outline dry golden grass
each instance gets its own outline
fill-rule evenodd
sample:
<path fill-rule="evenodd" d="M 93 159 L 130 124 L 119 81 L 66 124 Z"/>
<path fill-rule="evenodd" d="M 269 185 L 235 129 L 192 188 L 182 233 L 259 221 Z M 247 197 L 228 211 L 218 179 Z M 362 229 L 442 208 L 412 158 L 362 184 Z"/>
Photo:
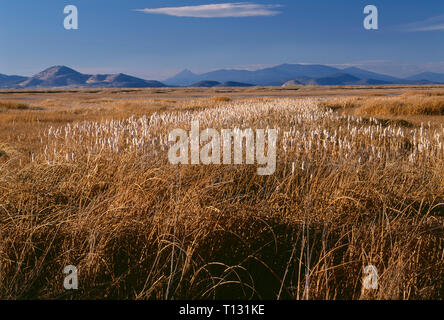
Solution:
<path fill-rule="evenodd" d="M 0 101 L 0 113 L 1 111 L 10 110 L 25 110 L 30 109 L 29 105 L 26 104 L 21 102 L 7 101 Z"/>
<path fill-rule="evenodd" d="M 431 97 L 436 96 L 440 97 L 444 96 L 444 90 L 410 90 L 412 91 L 407 91 L 403 93 L 403 96 L 424 96 Z"/>
<path fill-rule="evenodd" d="M 444 115 L 444 96 L 416 96 L 399 97 L 387 99 L 388 98 L 377 98 L 365 101 L 362 106 L 355 110 L 355 114 L 369 116 L 388 116 L 411 115 L 415 116 L 422 115 Z"/>
<path fill-rule="evenodd" d="M 66 140 L 62 129 L 86 121 L 101 124 L 110 119 L 121 120 L 131 116 L 148 118 L 155 113 L 176 115 L 186 112 L 196 116 L 209 108 L 221 108 L 233 102 L 211 97 L 164 101 L 128 99 L 115 102 L 108 98 L 90 98 L 85 93 L 85 98 L 47 102 L 46 110 L 9 110 L 0 115 L 0 299 L 54 298 L 59 299 L 305 299 L 444 299 L 444 156 L 438 153 L 416 158 L 414 166 L 405 160 L 413 147 L 411 137 L 374 140 L 360 133 L 354 136 L 347 130 L 347 118 L 323 117 L 311 123 L 296 125 L 292 122 L 292 109 L 273 109 L 265 114 L 243 115 L 242 119 L 254 128 L 280 127 L 283 131 L 293 129 L 310 133 L 315 128 L 341 132 L 354 150 L 348 158 L 335 151 L 303 151 L 295 144 L 285 153 L 279 148 L 277 171 L 273 176 L 258 177 L 255 166 L 170 166 L 163 152 L 153 158 L 135 151 L 88 153 L 87 146 L 94 143 L 94 137 L 82 134 L 83 144 Z M 323 106 L 357 109 L 383 98 L 359 97 L 324 101 Z M 378 291 L 362 290 L 363 267 L 370 264 L 377 265 L 380 277 Z M 75 264 L 79 270 L 79 291 L 63 290 L 63 267 Z M 371 124 L 368 119 L 352 120 L 353 127 L 359 129 L 371 128 L 383 136 L 382 131 L 412 130 L 383 124 Z M 373 143 L 387 158 L 367 159 L 355 150 L 371 149 Z M 260 103 L 279 106 L 280 100 L 264 99 L 242 100 L 245 105 Z M 384 98 L 388 106 L 398 100 L 420 103 L 410 95 Z M 438 128 L 415 128 L 415 132 L 431 138 Z M 44 134 L 50 127 L 61 132 L 59 140 Z M 75 159 L 65 160 L 64 152 L 75 155 Z M 164 134 L 171 128 L 160 126 L 158 132 Z M 395 159 L 388 156 L 395 150 L 400 153 Z M 51 147 L 45 155 L 45 144 Z"/>
<path fill-rule="evenodd" d="M 214 97 L 213 100 L 217 102 L 230 102 L 231 100 L 231 98 L 222 96 L 217 96 L 219 97 Z"/>
<path fill-rule="evenodd" d="M 421 92 L 413 91 L 404 93 L 399 96 L 384 96 L 350 97 L 341 97 L 324 101 L 320 104 L 326 108 L 331 108 L 335 110 L 340 110 L 362 116 L 392 117 L 403 116 L 444 116 L 444 96 L 443 91 L 427 92 Z"/>

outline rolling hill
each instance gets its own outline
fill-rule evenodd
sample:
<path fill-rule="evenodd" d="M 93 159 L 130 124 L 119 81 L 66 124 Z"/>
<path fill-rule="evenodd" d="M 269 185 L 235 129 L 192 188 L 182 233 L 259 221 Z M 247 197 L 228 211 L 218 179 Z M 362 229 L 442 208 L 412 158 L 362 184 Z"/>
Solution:
<path fill-rule="evenodd" d="M 391 84 L 412 85 L 444 84 L 444 74 L 429 72 L 422 73 L 403 79 L 373 72 L 354 67 L 339 69 L 334 67 L 316 64 L 312 65 L 302 64 L 282 64 L 277 66 L 254 71 L 226 69 L 213 71 L 201 74 L 197 74 L 187 69 L 164 81 L 163 83 L 155 80 L 146 80 L 121 73 L 115 74 L 100 74 L 94 75 L 84 74 L 65 66 L 57 66 L 51 67 L 31 77 L 0 75 L 0 89 L 13 89 L 66 88 L 157 88 L 169 86 L 214 87 L 230 87 L 271 86 L 317 85 L 324 86 L 347 85 L 387 85 Z"/>
<path fill-rule="evenodd" d="M 332 67 L 320 65 L 283 64 L 278 66 L 255 71 L 224 69 L 210 72 L 198 75 L 191 73 L 186 70 L 183 71 L 177 75 L 164 81 L 168 85 L 174 85 L 187 86 L 200 81 L 209 81 L 207 80 L 222 82 L 226 82 L 230 81 L 242 83 L 249 83 L 257 85 L 268 85 L 272 86 L 277 85 L 281 85 L 288 81 L 293 80 L 299 77 L 306 77 L 315 78 L 327 76 L 340 72 L 340 70 Z"/>
<path fill-rule="evenodd" d="M 24 81 L 28 79 L 25 77 L 12 75 L 12 76 L 1 74 L 0 75 L 0 88 L 9 88 L 15 86 Z"/>
<path fill-rule="evenodd" d="M 153 80 L 149 81 L 123 74 L 122 73 L 110 75 L 93 75 L 83 74 L 73 69 L 63 66 L 53 66 L 29 78 L 22 78 L 21 81 L 17 81 L 8 87 L 17 89 L 24 88 L 108 88 L 135 88 L 166 87 L 163 83 Z"/>
<path fill-rule="evenodd" d="M 349 74 L 361 79 L 374 79 L 383 81 L 388 82 L 392 82 L 400 80 L 400 79 L 395 77 L 383 74 L 372 72 L 355 67 L 348 67 L 350 68 L 343 69 L 342 72 L 345 73 Z"/>
<path fill-rule="evenodd" d="M 232 81 L 229 81 L 221 83 L 217 81 L 213 81 L 210 80 L 206 81 L 201 81 L 190 86 L 193 87 L 250 87 L 255 85 L 245 83 L 241 83 Z"/>
<path fill-rule="evenodd" d="M 213 81 L 210 80 L 206 81 L 201 81 L 196 83 L 190 86 L 193 87 L 214 87 L 220 85 L 220 82 L 216 81 Z"/>
<path fill-rule="evenodd" d="M 408 77 L 407 80 L 411 80 L 416 81 L 425 80 L 433 82 L 437 82 L 444 83 L 444 74 L 438 73 L 429 72 L 426 72 Z"/>
<path fill-rule="evenodd" d="M 304 84 L 327 85 L 372 85 L 395 84 L 427 84 L 444 82 L 444 75 L 433 73 L 425 73 L 405 79 L 394 77 L 389 75 L 376 73 L 355 67 L 351 67 L 343 69 L 323 65 L 289 64 L 282 64 L 274 67 L 251 71 L 243 70 L 223 69 L 201 74 L 196 74 L 186 69 L 175 76 L 163 81 L 168 85 L 187 86 L 204 81 L 213 81 L 222 82 L 233 81 L 241 83 L 249 83 L 264 86 L 281 86 L 290 81 L 296 81 Z"/>

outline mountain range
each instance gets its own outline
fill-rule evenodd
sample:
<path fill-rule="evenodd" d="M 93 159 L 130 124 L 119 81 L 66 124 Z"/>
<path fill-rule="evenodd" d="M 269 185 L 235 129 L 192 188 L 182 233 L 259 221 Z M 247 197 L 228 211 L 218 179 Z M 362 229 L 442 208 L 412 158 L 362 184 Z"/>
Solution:
<path fill-rule="evenodd" d="M 424 85 L 431 84 L 444 84 L 444 74 L 428 72 L 417 74 L 404 79 L 372 72 L 354 67 L 342 69 L 323 65 L 289 64 L 284 64 L 254 71 L 225 69 L 199 74 L 194 73 L 189 70 L 185 70 L 163 82 L 152 80 L 146 80 L 124 74 L 101 74 L 93 75 L 81 73 L 65 66 L 57 66 L 51 67 L 31 77 L 0 75 L 0 89 L 19 89 L 58 88 L 152 88 L 184 86 L 199 87 L 228 87 L 271 86 L 314 85 L 326 86 L 341 85 L 377 85 L 400 84 Z"/>
<path fill-rule="evenodd" d="M 166 87 L 162 82 L 151 80 L 146 80 L 130 76 L 122 73 L 116 74 L 91 75 L 83 74 L 65 66 L 54 66 L 43 71 L 29 78 L 17 76 L 12 76 L 0 75 L 0 88 L 18 89 L 27 88 L 113 88 L 151 88 Z"/>
<path fill-rule="evenodd" d="M 253 84 L 241 83 L 240 82 L 228 81 L 222 83 L 217 81 L 201 81 L 199 82 L 194 84 L 189 87 L 250 87 L 254 86 Z"/>
<path fill-rule="evenodd" d="M 434 73 L 429 72 L 416 75 L 404 79 L 384 74 L 372 72 L 355 67 L 351 67 L 342 69 L 324 65 L 288 64 L 284 64 L 254 71 L 243 70 L 223 69 L 201 74 L 196 74 L 187 69 L 174 76 L 164 81 L 165 85 L 182 86 L 189 86 L 204 81 L 212 81 L 223 82 L 232 81 L 242 83 L 246 83 L 263 86 L 280 86 L 284 85 L 288 86 L 290 82 L 297 85 L 371 85 L 398 84 L 437 84 L 444 83 L 444 74 Z"/>

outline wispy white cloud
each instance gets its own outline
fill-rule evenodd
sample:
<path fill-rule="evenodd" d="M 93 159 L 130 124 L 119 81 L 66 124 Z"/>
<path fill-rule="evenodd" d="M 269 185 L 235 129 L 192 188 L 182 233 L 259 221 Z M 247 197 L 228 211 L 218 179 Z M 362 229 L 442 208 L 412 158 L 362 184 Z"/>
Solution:
<path fill-rule="evenodd" d="M 179 17 L 213 18 L 243 17 L 266 16 L 272 16 L 280 14 L 282 12 L 276 9 L 283 7 L 277 4 L 272 5 L 268 5 L 245 2 L 239 2 L 237 3 L 226 3 L 191 6 L 175 7 L 153 8 L 138 9 L 134 11 L 143 12 L 149 14 L 162 14 Z"/>
<path fill-rule="evenodd" d="M 431 18 L 425 20 L 407 24 L 401 27 L 404 31 L 413 32 L 437 31 L 444 31 L 444 15 L 440 15 L 440 16 L 431 17 Z"/>

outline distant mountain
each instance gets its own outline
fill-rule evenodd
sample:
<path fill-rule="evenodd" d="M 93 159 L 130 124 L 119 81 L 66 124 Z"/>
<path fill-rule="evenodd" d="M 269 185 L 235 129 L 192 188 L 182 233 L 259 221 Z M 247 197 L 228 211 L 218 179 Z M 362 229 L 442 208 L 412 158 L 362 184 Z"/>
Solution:
<path fill-rule="evenodd" d="M 360 78 L 344 73 L 338 73 L 340 74 L 335 74 L 330 76 L 314 79 L 309 82 L 309 84 L 314 84 L 324 86 L 345 85 L 351 85 L 355 84 L 361 80 Z"/>
<path fill-rule="evenodd" d="M 145 80 L 120 73 L 119 74 L 109 75 L 96 75 L 89 77 L 86 82 L 88 86 L 92 87 L 111 88 L 146 88 L 151 87 L 155 88 L 162 87 L 166 86 L 162 83 L 157 81 L 151 80 Z"/>
<path fill-rule="evenodd" d="M 339 71 L 332 67 L 317 65 L 296 65 L 284 64 L 275 67 L 263 69 L 255 71 L 237 70 L 223 70 L 215 71 L 200 75 L 203 80 L 211 79 L 222 82 L 233 81 L 244 83 L 250 83 L 258 85 L 281 85 L 290 80 L 303 76 L 307 76 L 312 78 L 326 76 Z"/>
<path fill-rule="evenodd" d="M 319 65 L 315 64 L 314 65 L 298 64 L 283 64 L 274 67 L 262 70 L 262 71 L 279 73 L 281 77 L 287 78 L 290 77 L 296 78 L 301 77 L 305 77 L 316 78 L 325 77 L 336 73 L 340 73 L 342 70 L 332 67 L 323 65 Z"/>
<path fill-rule="evenodd" d="M 231 81 L 227 81 L 219 84 L 218 87 L 252 87 L 256 85 L 245 83 L 243 83 Z"/>
<path fill-rule="evenodd" d="M 303 85 L 303 83 L 297 80 L 291 80 L 287 82 L 282 85 L 283 89 L 284 88 L 290 87 Z"/>
<path fill-rule="evenodd" d="M 394 83 L 399 84 L 398 81 L 393 82 L 380 80 L 372 79 L 362 79 L 360 80 L 353 85 L 360 85 L 364 86 L 369 85 L 383 85 L 396 84 Z"/>
<path fill-rule="evenodd" d="M 371 79 L 380 80 L 388 82 L 394 82 L 400 80 L 399 78 L 398 78 L 383 74 L 380 74 L 368 71 L 355 67 L 348 67 L 350 68 L 343 69 L 342 72 L 352 75 L 361 79 Z"/>
<path fill-rule="evenodd" d="M 187 86 L 203 81 L 212 81 L 223 82 L 232 81 L 241 82 L 243 81 L 238 79 L 243 79 L 248 78 L 250 71 L 238 70 L 217 70 L 219 71 L 210 72 L 198 75 L 184 71 L 175 76 L 164 81 L 164 83 L 170 85 Z"/>
<path fill-rule="evenodd" d="M 176 86 L 177 85 L 182 86 L 186 86 L 191 85 L 200 81 L 200 77 L 196 74 L 187 69 L 185 69 L 173 77 L 168 79 L 163 82 L 168 85 L 172 85 Z"/>
<path fill-rule="evenodd" d="M 216 87 L 251 87 L 255 85 L 245 83 L 241 83 L 237 82 L 229 81 L 221 83 L 217 81 L 213 81 L 210 80 L 206 81 L 201 81 L 194 84 L 189 87 L 205 87 L 209 88 Z"/>
<path fill-rule="evenodd" d="M 94 75 L 84 74 L 65 66 L 57 66 L 51 67 L 31 77 L 11 76 L 0 74 L 0 89 L 47 88 L 156 88 L 168 86 L 220 87 L 276 86 L 315 85 L 327 86 L 344 85 L 387 85 L 391 84 L 406 85 L 417 85 L 444 84 L 444 74 L 427 72 L 402 79 L 353 67 L 343 69 L 322 65 L 292 64 L 282 64 L 277 66 L 254 71 L 226 69 L 218 70 L 201 74 L 196 74 L 186 69 L 163 83 L 155 80 L 146 80 L 124 74 L 100 74 Z"/>
<path fill-rule="evenodd" d="M 190 86 L 193 87 L 214 87 L 219 85 L 222 83 L 215 81 L 201 81 L 197 83 L 196 83 Z"/>
<path fill-rule="evenodd" d="M 13 87 L 26 80 L 27 78 L 25 77 L 12 75 L 12 76 L 1 74 L 0 75 L 0 88 L 8 88 Z"/>
<path fill-rule="evenodd" d="M 407 85 L 427 85 L 440 84 L 439 82 L 435 82 L 426 80 L 400 80 L 390 84 Z"/>
<path fill-rule="evenodd" d="M 304 77 L 289 81 L 285 83 L 282 87 L 288 87 L 302 85 L 317 85 L 321 86 L 358 85 L 380 85 L 391 84 L 391 82 L 381 81 L 383 80 L 367 79 L 361 79 L 352 75 L 345 73 L 338 73 L 330 76 L 318 78 L 312 78 Z"/>
<path fill-rule="evenodd" d="M 165 87 L 165 85 L 158 81 L 149 81 L 123 74 L 122 73 L 110 75 L 93 75 L 83 74 L 73 69 L 63 66 L 53 66 L 29 78 L 21 77 L 17 78 L 17 81 L 8 85 L 9 88 L 62 88 L 60 87 L 69 88 L 136 88 Z"/>
<path fill-rule="evenodd" d="M 42 88 L 55 87 L 71 87 L 82 86 L 87 80 L 91 76 L 82 74 L 74 70 L 64 66 L 56 66 L 47 69 L 39 73 L 20 83 L 19 87 L 25 88 L 38 87 Z"/>
<path fill-rule="evenodd" d="M 215 81 L 222 82 L 233 81 L 243 83 L 249 83 L 257 85 L 270 86 L 280 86 L 289 81 L 293 80 L 305 83 L 328 83 L 332 85 L 339 85 L 342 83 L 351 83 L 368 79 L 377 84 L 384 84 L 398 81 L 398 78 L 372 72 L 353 67 L 342 70 L 337 68 L 323 65 L 289 64 L 283 64 L 274 67 L 262 69 L 254 71 L 240 70 L 230 70 L 222 69 L 198 75 L 190 71 L 186 70 L 171 78 L 164 81 L 168 84 L 185 86 L 202 81 Z M 359 79 L 341 79 L 336 76 L 339 74 L 346 74 Z M 335 83 L 331 77 L 336 78 L 340 81 Z"/>
<path fill-rule="evenodd" d="M 426 72 L 411 76 L 405 79 L 415 81 L 426 80 L 432 82 L 437 82 L 444 83 L 444 74 L 438 73 L 429 72 Z"/>

